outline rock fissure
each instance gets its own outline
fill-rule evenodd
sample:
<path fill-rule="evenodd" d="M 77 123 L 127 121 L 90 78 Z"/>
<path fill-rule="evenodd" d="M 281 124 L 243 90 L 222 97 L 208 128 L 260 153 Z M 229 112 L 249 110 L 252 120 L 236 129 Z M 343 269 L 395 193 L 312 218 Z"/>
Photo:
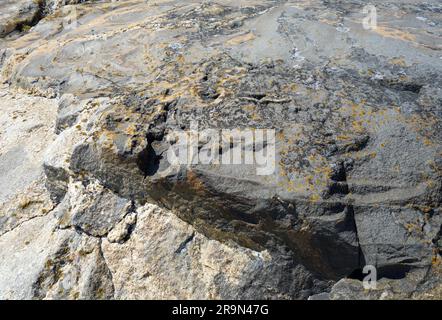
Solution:
<path fill-rule="evenodd" d="M 18 34 L 12 33 L 0 39 L 1 80 L 9 84 L 5 101 L 10 104 L 12 92 L 20 92 L 28 98 L 39 96 L 59 97 L 54 141 L 38 147 L 29 142 L 25 148 L 30 157 L 47 147 L 42 167 L 46 177 L 46 187 L 56 206 L 47 215 L 36 215 L 26 201 L 14 207 L 14 197 L 0 216 L 0 227 L 12 229 L 0 237 L 0 256 L 8 263 L 0 264 L 0 275 L 18 267 L 23 271 L 23 289 L 16 290 L 15 284 L 0 279 L 0 296 L 38 298 L 138 298 L 305 299 L 316 294 L 333 299 L 349 298 L 440 297 L 441 188 L 442 184 L 441 147 L 441 65 L 435 49 L 439 40 L 440 4 L 395 3 L 394 12 L 389 2 L 378 5 L 380 28 L 368 31 L 361 25 L 363 1 L 343 2 L 305 1 L 297 2 L 264 0 L 215 3 L 185 1 L 177 5 L 167 0 L 154 3 L 142 1 L 94 2 L 84 5 L 75 0 L 67 3 L 79 13 L 74 24 L 66 24 L 67 15 L 57 2 L 44 1 L 45 17 L 28 30 Z M 27 110 L 19 109 L 0 118 L 6 125 L 0 144 L 0 169 L 7 174 L 0 182 L 2 188 L 28 165 L 23 152 L 9 147 L 28 134 L 47 130 L 47 126 L 18 124 Z M 200 136 L 191 161 L 171 166 L 169 151 L 179 152 L 180 142 L 170 134 L 193 131 L 196 122 Z M 236 130 L 241 132 L 263 130 L 274 133 L 275 143 L 236 141 L 227 135 Z M 363 269 L 367 264 L 377 267 L 380 290 L 362 291 Z M 253 161 L 234 164 L 223 161 L 237 150 L 254 152 Z M 14 259 L 7 259 L 12 251 L 6 240 L 24 247 Z M 14 25 L 15 16 L 0 16 L 0 27 Z M 34 238 L 21 243 L 15 237 L 27 229 Z M 32 257 L 36 262 L 35 272 L 27 269 L 25 262 Z M 40 112 L 39 105 L 24 99 L 29 110 Z M 31 249 L 46 241 L 43 251 L 32 253 Z M 263 175 L 256 174 L 264 165 L 272 170 Z M 218 141 L 214 144 L 209 133 L 217 132 Z M 209 154 L 219 160 L 202 161 Z M 388 19 L 398 13 L 400 20 Z M 56 232 L 48 234 L 49 225 Z"/>

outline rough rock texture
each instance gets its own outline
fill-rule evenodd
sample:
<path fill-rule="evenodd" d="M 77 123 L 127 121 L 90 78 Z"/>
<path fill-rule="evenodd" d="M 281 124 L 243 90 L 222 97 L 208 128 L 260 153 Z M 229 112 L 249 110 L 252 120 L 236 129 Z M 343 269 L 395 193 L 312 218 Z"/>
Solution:
<path fill-rule="evenodd" d="M 348 299 L 441 298 L 442 198 L 442 27 L 442 6 L 440 1 L 376 1 L 378 28 L 366 31 L 362 25 L 364 1 L 284 1 L 280 0 L 224 1 L 134 1 L 70 3 L 71 10 L 61 10 L 59 2 L 39 2 L 44 9 L 32 29 L 16 27 L 30 21 L 26 12 L 33 12 L 25 0 L 13 4 L 28 8 L 19 15 L 8 1 L 1 4 L 7 9 L 0 19 L 0 73 L 6 87 L 0 91 L 1 108 L 0 176 L 0 298 L 183 298 Z M 166 151 L 177 147 L 170 135 L 174 131 L 191 129 L 191 122 L 196 120 L 200 129 L 275 129 L 276 169 L 271 175 L 257 175 L 258 165 L 195 164 L 170 166 Z M 375 265 L 380 279 L 376 290 L 363 290 L 361 271 L 365 265 Z M 30 129 L 12 117 L 22 110 L 32 113 L 25 118 L 38 127 L 37 135 L 25 136 Z M 221 155 L 238 146 L 225 140 L 217 149 Z M 198 146 L 203 150 L 207 141 Z"/>
<path fill-rule="evenodd" d="M 103 257 L 100 245 L 101 240 L 84 236 L 74 231 L 66 231 L 56 230 L 56 221 L 51 214 L 44 217 L 38 217 L 19 226 L 9 233 L 2 236 L 0 242 L 2 264 L 0 266 L 0 285 L 2 289 L 0 293 L 1 299 L 87 299 L 112 298 L 113 294 L 112 276 Z"/>
<path fill-rule="evenodd" d="M 22 93 L 11 93 L 3 86 L 0 90 L 1 108 L 0 123 L 0 235 L 12 230 L 18 225 L 37 216 L 45 215 L 55 207 L 45 187 L 45 176 L 43 168 L 44 157 L 46 148 L 54 141 L 55 137 L 53 130 L 53 125 L 56 115 L 57 106 L 55 101 L 38 97 L 31 97 Z"/>
<path fill-rule="evenodd" d="M 149 204 L 137 209 L 136 225 L 125 244 L 111 243 L 105 239 L 103 243 L 103 252 L 113 276 L 113 282 L 115 286 L 115 298 L 148 299 L 249 299 L 259 297 L 266 299 L 291 299 L 289 292 L 295 290 L 305 297 L 316 284 L 304 267 L 293 265 L 289 255 L 282 253 L 278 256 L 273 256 L 266 250 L 260 252 L 241 247 L 234 243 L 227 245 L 210 239 L 196 231 L 192 226 L 182 221 L 170 212 L 162 210 L 154 205 Z"/>
<path fill-rule="evenodd" d="M 0 3 L 0 37 L 9 36 L 14 36 L 15 31 L 19 32 L 28 30 L 38 23 L 39 21 L 47 15 L 65 6 L 82 3 L 87 0 L 3 0 Z M 64 12 L 68 12 L 73 8 L 69 8 Z"/>
<path fill-rule="evenodd" d="M 42 13 L 42 9 L 41 2 L 33 0 L 5 0 L 0 3 L 0 36 L 4 36 L 10 33 L 15 30 L 21 30 L 25 29 L 39 20 Z"/>

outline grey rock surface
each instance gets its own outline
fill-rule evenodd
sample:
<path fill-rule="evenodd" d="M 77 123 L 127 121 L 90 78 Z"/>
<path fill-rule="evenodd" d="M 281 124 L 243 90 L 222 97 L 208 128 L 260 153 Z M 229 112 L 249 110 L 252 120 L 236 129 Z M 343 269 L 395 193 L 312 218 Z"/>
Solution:
<path fill-rule="evenodd" d="M 30 0 L 5 0 L 0 3 L 0 36 L 4 36 L 8 34 L 17 29 L 22 30 L 27 27 L 29 27 L 33 24 L 38 21 L 42 12 L 42 1 Z"/>
<path fill-rule="evenodd" d="M 60 227 L 73 227 L 80 229 L 84 232 L 93 236 L 100 237 L 107 235 L 109 231 L 129 213 L 130 213 L 132 205 L 130 201 L 117 196 L 105 188 L 95 181 L 92 181 L 85 186 L 82 182 L 76 182 L 69 185 L 68 193 L 64 196 L 63 210 L 59 213 Z"/>
<path fill-rule="evenodd" d="M 161 209 L 154 205 L 148 204 L 138 209 L 136 226 L 127 241 L 122 244 L 114 243 L 104 240 L 103 245 L 103 252 L 113 276 L 113 282 L 115 286 L 115 298 L 144 299 L 248 299 L 259 297 L 266 299 L 291 299 L 290 292 L 297 292 L 306 299 L 308 294 L 317 284 L 304 267 L 293 265 L 289 256 L 284 254 L 274 255 L 266 250 L 258 252 L 234 244 L 226 245 L 210 239 L 199 233 L 190 225 L 179 219 L 172 213 Z"/>
<path fill-rule="evenodd" d="M 56 102 L 44 98 L 29 96 L 20 92 L 14 93 L 9 92 L 7 87 L 1 86 L 0 91 L 1 110 L 0 118 L 0 236 L 24 222 L 37 216 L 44 216 L 55 207 L 45 187 L 45 175 L 42 166 L 44 162 L 45 151 L 56 137 L 53 131 L 53 124 L 55 120 Z"/>
<path fill-rule="evenodd" d="M 0 299 L 104 299 L 113 297 L 113 286 L 110 272 L 104 260 L 100 246 L 100 240 L 81 235 L 73 231 L 64 231 L 56 230 L 56 221 L 51 214 L 44 217 L 39 217 L 24 223 L 7 234 L 3 235 L 0 242 L 2 264 L 0 266 L 0 288 Z"/>
<path fill-rule="evenodd" d="M 0 281 L 0 290 L 9 298 L 134 298 L 383 299 L 440 299 L 442 263 L 442 147 L 442 6 L 440 1 L 371 1 L 377 11 L 377 28 L 368 30 L 363 26 L 365 1 L 284 1 L 280 0 L 216 1 L 132 1 L 69 2 L 63 11 L 58 2 L 44 2 L 45 13 L 29 31 L 17 28 L 16 8 L 5 2 L 10 14 L 2 14 L 0 38 L 0 73 L 8 108 L 15 107 L 10 96 L 19 93 L 30 112 L 50 112 L 41 134 L 46 136 L 40 151 L 30 150 L 32 142 L 0 145 L 0 169 L 8 173 L 0 177 L 0 236 L 3 257 L 8 256 L 21 228 L 30 228 L 30 248 L 15 259 L 2 259 L 0 273 L 7 276 L 17 268 L 15 283 Z M 191 130 L 194 122 L 200 130 L 275 129 L 275 170 L 265 175 L 258 175 L 258 164 L 191 163 L 172 166 L 169 150 L 177 151 L 178 142 L 170 137 L 176 131 Z M 40 175 L 41 202 L 50 207 L 42 213 L 32 206 L 25 218 L 15 219 L 21 191 Z M 45 259 L 60 260 L 71 254 L 80 256 L 65 265 L 86 272 L 67 271 L 69 286 L 44 268 Z M 366 264 L 377 267 L 379 289 L 363 289 L 361 271 Z M 21 136 L 27 129 L 9 119 L 2 107 L 0 119 L 14 130 L 9 136 Z M 225 139 L 215 149 L 220 156 L 241 147 Z M 38 253 L 32 250 L 50 237 L 57 239 Z M 31 175 L 14 173 L 15 168 L 25 168 L 32 163 Z M 210 142 L 201 138 L 197 150 L 207 150 Z M 34 259 L 39 266 L 31 270 L 21 264 Z M 81 256 L 83 239 L 91 245 L 85 256 Z M 75 240 L 65 249 L 64 237 Z M 271 145 L 264 143 L 261 148 L 270 153 Z M 25 154 L 39 158 L 30 163 Z M 3 186 L 15 183 L 14 191 Z"/>
<path fill-rule="evenodd" d="M 14 37 L 17 32 L 25 32 L 30 29 L 46 16 L 58 10 L 62 10 L 71 15 L 73 7 L 64 8 L 68 6 L 88 1 L 86 0 L 3 0 L 0 4 L 0 37 L 10 36 Z"/>

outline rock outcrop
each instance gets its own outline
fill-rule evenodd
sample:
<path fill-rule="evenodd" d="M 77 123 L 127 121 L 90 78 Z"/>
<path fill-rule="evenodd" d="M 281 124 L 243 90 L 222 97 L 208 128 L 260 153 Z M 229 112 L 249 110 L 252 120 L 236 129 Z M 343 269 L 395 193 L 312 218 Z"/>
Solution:
<path fill-rule="evenodd" d="M 175 298 L 188 299 L 440 299 L 442 263 L 442 121 L 442 6 L 439 1 L 376 1 L 377 28 L 364 28 L 365 1 L 284 1 L 280 0 L 226 1 L 127 1 L 21 1 L 1 3 L 0 34 L 1 109 L 0 148 L 0 298 L 159 299 Z M 182 142 L 173 135 L 181 131 L 199 139 L 194 149 L 200 161 L 173 162 L 171 151 L 178 152 Z M 229 164 L 219 160 L 237 150 L 273 155 L 265 163 Z M 225 130 L 243 130 L 258 139 L 258 129 L 276 133 L 274 144 L 269 137 L 252 145 L 224 137 Z M 377 268 L 378 288 L 364 290 L 362 269 L 368 264 Z M 202 162 L 201 153 L 210 154 L 212 161 Z M 207 133 L 222 137 L 216 144 Z"/>

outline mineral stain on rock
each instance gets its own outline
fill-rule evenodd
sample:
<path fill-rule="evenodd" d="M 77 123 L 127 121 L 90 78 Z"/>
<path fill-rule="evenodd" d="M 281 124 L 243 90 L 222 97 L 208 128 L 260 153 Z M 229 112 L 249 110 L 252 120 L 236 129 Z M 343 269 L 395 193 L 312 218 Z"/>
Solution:
<path fill-rule="evenodd" d="M 377 28 L 367 29 L 363 27 L 365 1 L 278 0 L 226 1 L 22 1 L 0 3 L 0 105 L 0 299 L 12 299 L 441 299 L 442 153 L 442 4 L 438 1 L 371 1 L 377 13 Z M 191 132 L 195 122 L 199 131 L 220 133 L 224 130 L 275 130 L 275 170 L 270 174 L 258 175 L 256 162 L 237 164 L 191 162 L 171 165 L 170 150 L 177 150 L 180 140 L 170 138 L 173 132 Z M 364 266 L 376 267 L 377 287 L 364 290 Z M 233 141 L 221 140 L 215 151 L 221 157 L 237 147 Z M 194 150 L 205 150 L 209 140 L 201 138 Z M 244 147 L 258 152 L 256 144 Z"/>

